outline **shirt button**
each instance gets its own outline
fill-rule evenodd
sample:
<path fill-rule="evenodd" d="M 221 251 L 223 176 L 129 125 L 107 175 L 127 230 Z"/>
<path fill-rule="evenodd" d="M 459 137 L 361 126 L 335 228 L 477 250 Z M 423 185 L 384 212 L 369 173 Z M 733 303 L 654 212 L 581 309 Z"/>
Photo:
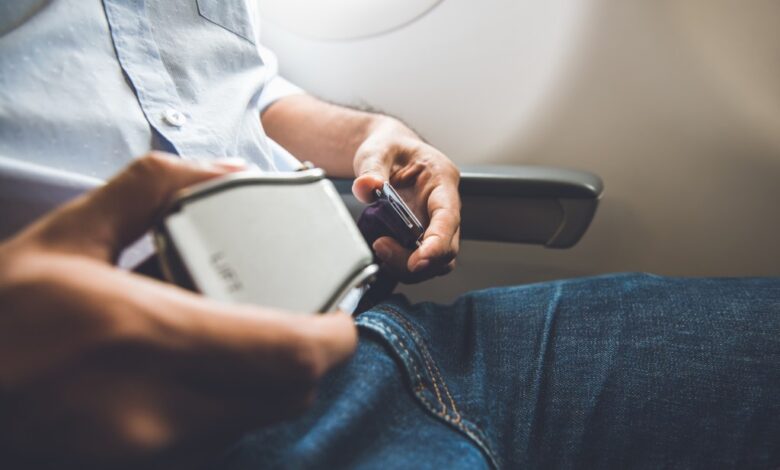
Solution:
<path fill-rule="evenodd" d="M 181 112 L 177 110 L 173 109 L 167 109 L 163 114 L 163 120 L 168 124 L 175 127 L 180 127 L 185 124 L 187 119 L 185 115 Z"/>

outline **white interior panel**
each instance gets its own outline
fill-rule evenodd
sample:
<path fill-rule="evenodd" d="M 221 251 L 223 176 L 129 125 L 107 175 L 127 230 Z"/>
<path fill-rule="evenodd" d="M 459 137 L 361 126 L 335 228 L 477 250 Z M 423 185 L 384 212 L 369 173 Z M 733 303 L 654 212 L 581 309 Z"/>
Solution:
<path fill-rule="evenodd" d="M 603 177 L 607 189 L 593 225 L 577 248 L 558 252 L 542 248 L 471 243 L 464 245 L 459 274 L 409 290 L 415 295 L 442 298 L 467 288 L 614 271 L 646 271 L 674 275 L 779 275 L 780 271 L 780 30 L 780 2 L 769 0 L 670 0 L 666 1 L 552 0 L 445 0 L 404 26 L 368 37 L 317 39 L 271 18 L 264 20 L 264 42 L 278 53 L 283 74 L 322 98 L 353 105 L 369 105 L 402 118 L 459 163 L 523 163 L 565 166 L 593 171 Z M 370 24 L 372 12 L 363 6 L 360 13 Z"/>

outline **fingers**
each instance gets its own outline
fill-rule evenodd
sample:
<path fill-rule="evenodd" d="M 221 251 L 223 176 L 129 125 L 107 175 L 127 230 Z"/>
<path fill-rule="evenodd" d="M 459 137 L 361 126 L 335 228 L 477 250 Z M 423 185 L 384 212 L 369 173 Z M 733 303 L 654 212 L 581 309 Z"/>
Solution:
<path fill-rule="evenodd" d="M 394 239 L 390 237 L 380 237 L 373 243 L 372 247 L 378 258 L 388 267 L 398 272 L 402 272 L 406 270 L 406 265 L 411 252 L 403 247 Z"/>
<path fill-rule="evenodd" d="M 133 288 L 124 300 L 136 311 L 135 319 L 149 319 L 133 325 L 128 322 L 130 335 L 139 332 L 157 342 L 161 348 L 174 351 L 184 350 L 193 355 L 182 366 L 183 370 L 189 370 L 193 379 L 214 383 L 240 384 L 249 393 L 278 386 L 288 391 L 300 389 L 311 390 L 328 370 L 350 357 L 357 344 L 357 333 L 352 319 L 344 313 L 321 315 L 299 314 L 246 305 L 228 304 L 209 300 L 190 292 L 138 276 L 132 276 Z"/>
<path fill-rule="evenodd" d="M 374 190 L 381 188 L 384 182 L 389 180 L 392 160 L 392 155 L 388 152 L 373 152 L 367 156 L 356 159 L 355 173 L 357 176 L 353 184 L 353 193 L 357 199 L 364 203 L 371 203 L 375 198 Z"/>
<path fill-rule="evenodd" d="M 272 312 L 249 306 L 224 306 L 217 309 L 207 308 L 202 319 L 204 323 L 197 336 L 198 352 L 182 357 L 191 365 L 189 378 L 213 404 L 218 413 L 205 416 L 202 408 L 182 410 L 180 422 L 191 421 L 193 416 L 202 416 L 206 418 L 196 422 L 197 427 L 179 427 L 186 432 L 198 428 L 204 444 L 208 444 L 219 430 L 215 425 L 222 425 L 226 435 L 235 437 L 235 431 L 243 431 L 270 424 L 299 415 L 312 404 L 318 385 L 327 372 L 350 357 L 357 346 L 357 331 L 351 317 L 341 311 L 320 316 L 297 315 L 289 312 Z"/>
<path fill-rule="evenodd" d="M 295 326 L 302 341 L 309 342 L 315 350 L 307 352 L 313 357 L 308 358 L 308 366 L 304 364 L 305 368 L 308 372 L 307 377 L 317 382 L 329 370 L 347 360 L 355 351 L 358 341 L 357 330 L 351 316 L 344 312 L 339 311 L 323 315 L 313 316 L 307 316 L 308 321 L 296 322 Z M 286 317 L 290 313 L 284 313 Z"/>
<path fill-rule="evenodd" d="M 37 228 L 39 233 L 50 246 L 73 251 L 107 261 L 113 260 L 122 248 L 140 236 L 149 228 L 172 195 L 178 190 L 214 177 L 239 170 L 244 166 L 232 159 L 218 163 L 208 164 L 187 161 L 160 153 L 151 153 L 135 161 L 105 185 L 69 203 L 47 216 Z"/>
<path fill-rule="evenodd" d="M 429 225 L 424 234 L 421 246 L 409 256 L 408 267 L 410 271 L 417 271 L 423 269 L 430 264 L 446 264 L 453 260 L 457 255 L 459 248 L 460 202 L 457 185 L 448 182 L 439 184 L 432 190 L 428 198 L 428 208 L 430 219 Z"/>
<path fill-rule="evenodd" d="M 17 297 L 6 292 L 2 300 L 13 305 L 6 320 L 0 344 L 0 357 L 15 358 L 14 362 L 0 361 L 4 392 L 26 398 L 0 432 L 12 429 L 20 441 L 30 438 L 25 447 L 34 449 L 34 439 L 41 436 L 40 428 L 51 428 L 54 437 L 63 430 L 62 423 L 79 423 L 72 436 L 95 436 L 78 442 L 101 442 L 105 455 L 136 454 L 202 440 L 213 443 L 229 434 L 294 416 L 311 404 L 318 382 L 326 372 L 349 357 L 357 345 L 357 333 L 351 318 L 343 313 L 315 316 L 270 310 L 254 306 L 219 303 L 180 288 L 114 268 L 96 260 L 65 253 L 46 253 L 44 266 L 34 266 Z M 89 453 L 93 446 L 81 450 L 69 445 L 59 449 L 65 454 Z M 22 430 L 15 423 L 26 424 Z"/>
<path fill-rule="evenodd" d="M 391 272 L 396 278 L 405 282 L 418 282 L 423 279 L 448 273 L 454 268 L 454 261 L 459 249 L 460 199 L 458 188 L 459 174 L 457 168 L 439 152 L 427 146 L 408 148 L 397 143 L 393 146 L 388 146 L 365 157 L 356 156 L 356 172 L 358 176 L 352 188 L 357 198 L 367 203 L 374 199 L 373 191 L 381 186 L 386 181 L 392 179 L 393 184 L 402 184 L 397 189 L 401 194 L 408 193 L 406 200 L 415 203 L 412 208 L 422 220 L 428 220 L 428 227 L 424 233 L 421 246 L 411 253 L 390 239 L 376 241 L 373 247 L 379 258 L 383 260 L 385 269 Z"/>
<path fill-rule="evenodd" d="M 444 275 L 452 271 L 455 267 L 455 263 L 454 259 L 441 259 L 430 262 L 426 260 L 422 263 L 413 271 L 409 269 L 410 259 L 414 252 L 404 248 L 396 241 L 389 237 L 381 237 L 374 242 L 373 248 L 377 255 L 382 261 L 382 270 L 389 273 L 392 277 L 405 283 L 415 283 L 438 276 Z"/>

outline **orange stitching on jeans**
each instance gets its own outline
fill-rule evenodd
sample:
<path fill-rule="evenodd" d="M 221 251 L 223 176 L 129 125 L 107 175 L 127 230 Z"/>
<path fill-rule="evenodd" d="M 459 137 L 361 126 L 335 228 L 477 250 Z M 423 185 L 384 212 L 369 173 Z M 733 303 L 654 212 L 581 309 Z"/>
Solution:
<path fill-rule="evenodd" d="M 435 410 L 433 406 L 429 404 L 422 394 L 423 392 L 428 390 L 415 363 L 414 359 L 402 340 L 396 335 L 386 329 L 383 330 L 396 341 L 403 350 L 417 377 L 418 385 L 415 389 L 415 393 L 435 412 L 444 418 L 445 414 L 441 414 Z M 446 413 L 446 407 L 439 397 L 438 390 L 434 382 L 434 386 L 439 403 L 442 409 L 442 413 Z"/>
<path fill-rule="evenodd" d="M 442 402 L 438 394 L 438 390 L 436 377 L 437 375 L 444 391 L 450 402 L 457 421 L 459 422 L 461 418 L 461 414 L 456 404 L 436 363 L 433 359 L 425 343 L 415 328 L 408 319 L 405 318 L 402 314 L 391 307 L 387 306 L 383 306 L 389 314 L 399 321 L 409 329 L 411 335 L 416 338 L 421 350 L 426 367 L 433 380 L 440 403 Z M 434 374 L 430 366 L 435 369 L 436 373 Z M 446 410 L 446 406 L 442 403 L 442 405 Z"/>
<path fill-rule="evenodd" d="M 403 350 L 403 355 L 406 356 L 417 379 L 417 384 L 414 388 L 415 395 L 433 412 L 437 415 L 451 422 L 452 420 L 446 413 L 447 409 L 441 401 L 438 402 L 442 407 L 442 411 L 438 411 L 425 397 L 422 393 L 428 390 L 416 365 L 414 359 L 402 340 L 385 326 L 375 321 L 369 319 L 365 320 L 391 337 Z"/>
<path fill-rule="evenodd" d="M 427 351 L 423 342 L 411 324 L 397 312 L 386 306 L 381 307 L 386 307 L 384 311 L 407 327 L 411 335 L 418 340 L 417 342 L 421 350 L 423 362 L 432 380 L 437 399 L 443 410 L 447 410 L 446 404 L 442 400 L 436 375 L 431 368 L 432 358 L 428 355 L 426 355 Z M 442 386 L 446 388 L 446 384 L 445 386 L 442 380 Z"/>
<path fill-rule="evenodd" d="M 436 378 L 436 376 L 431 369 L 431 365 L 423 353 L 423 362 L 431 378 L 436 396 L 437 400 L 444 411 L 447 412 L 447 407 L 442 398 Z M 413 327 L 401 317 L 399 313 L 392 310 L 389 307 L 381 306 L 383 310 L 397 320 L 404 324 L 410 330 L 410 334 L 415 336 L 415 332 Z M 422 350 L 424 349 L 424 345 L 420 344 Z M 421 341 L 417 342 L 421 343 Z"/>
<path fill-rule="evenodd" d="M 493 467 L 499 468 L 490 448 L 481 436 L 481 432 L 477 427 L 477 432 L 475 432 L 466 426 L 459 416 L 455 419 L 451 418 L 448 414 L 437 411 L 429 401 L 422 394 L 415 394 L 430 411 L 459 429 L 476 442 L 482 447 L 488 456 Z"/>
<path fill-rule="evenodd" d="M 475 441 L 487 456 L 492 467 L 498 469 L 499 465 L 492 451 L 483 438 L 483 434 L 478 426 L 471 424 L 474 430 L 466 426 L 467 423 L 462 420 L 459 412 L 454 420 L 447 412 L 446 406 L 440 401 L 442 411 L 437 410 L 435 406 L 424 396 L 423 392 L 428 390 L 423 381 L 414 359 L 404 344 L 402 340 L 380 321 L 371 319 L 364 316 L 361 321 L 380 330 L 391 337 L 402 349 L 416 376 L 418 381 L 418 386 L 414 388 L 414 394 L 430 412 L 454 426 Z M 384 308 L 381 309 L 403 323 L 409 328 L 409 332 L 413 337 L 417 336 L 420 348 L 425 348 L 425 344 L 410 323 L 397 312 Z M 442 377 L 440 376 L 443 386 L 449 395 Z M 435 368 L 436 366 L 429 354 L 428 356 Z M 435 378 L 431 376 L 435 385 Z M 440 374 L 438 367 L 436 371 Z"/>
<path fill-rule="evenodd" d="M 424 390 L 425 386 L 420 373 L 411 355 L 401 339 L 385 326 L 373 320 L 364 318 L 360 319 L 365 323 L 366 322 L 381 330 L 386 334 L 392 337 L 392 339 L 398 343 L 403 350 L 404 354 L 407 358 L 410 365 L 417 380 L 417 384 L 414 388 L 420 388 Z"/>

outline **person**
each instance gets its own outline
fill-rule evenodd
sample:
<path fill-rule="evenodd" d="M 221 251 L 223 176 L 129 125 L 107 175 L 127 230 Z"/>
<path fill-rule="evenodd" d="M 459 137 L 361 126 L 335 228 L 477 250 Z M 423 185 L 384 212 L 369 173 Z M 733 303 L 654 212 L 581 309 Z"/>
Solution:
<path fill-rule="evenodd" d="M 299 164 L 286 153 L 273 152 L 269 137 L 293 154 L 339 176 L 356 176 L 354 191 L 364 202 L 385 179 L 397 186 L 428 225 L 421 248 L 410 253 L 386 237 L 372 246 L 386 269 L 403 282 L 414 282 L 450 272 L 459 249 L 458 171 L 451 161 L 397 119 L 336 106 L 313 98 L 277 75 L 274 57 L 260 45 L 251 4 L 238 0 L 104 0 L 102 5 L 72 0 L 5 2 L 0 8 L 0 156 L 104 178 L 119 172 L 103 186 L 59 207 L 0 245 L 0 448 L 5 467 L 152 468 L 378 467 L 449 468 L 588 467 L 773 468 L 780 460 L 780 279 L 679 279 L 640 274 L 620 274 L 466 293 L 451 305 L 415 304 L 396 295 L 353 318 L 343 313 L 302 316 L 258 306 L 219 303 L 160 281 L 114 267 L 119 252 L 147 230 L 176 190 L 244 168 L 246 163 L 222 157 L 239 156 L 267 171 L 292 171 Z"/>

